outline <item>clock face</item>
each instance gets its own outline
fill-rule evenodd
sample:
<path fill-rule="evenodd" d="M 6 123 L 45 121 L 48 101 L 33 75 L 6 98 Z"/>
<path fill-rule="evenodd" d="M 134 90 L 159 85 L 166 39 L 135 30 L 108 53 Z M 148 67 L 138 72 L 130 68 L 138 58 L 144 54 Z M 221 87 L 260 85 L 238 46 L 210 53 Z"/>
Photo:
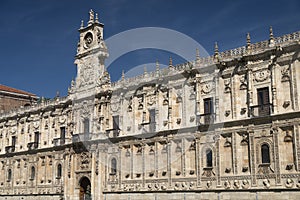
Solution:
<path fill-rule="evenodd" d="M 85 35 L 84 40 L 84 46 L 85 48 L 89 48 L 92 44 L 93 41 L 93 37 L 92 33 L 89 32 Z"/>

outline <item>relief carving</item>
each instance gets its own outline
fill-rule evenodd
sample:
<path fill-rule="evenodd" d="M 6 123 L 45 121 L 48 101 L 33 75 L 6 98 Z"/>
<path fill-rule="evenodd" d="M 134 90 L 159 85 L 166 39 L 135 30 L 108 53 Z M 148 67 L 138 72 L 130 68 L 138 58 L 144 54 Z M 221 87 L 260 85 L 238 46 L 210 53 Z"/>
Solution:
<path fill-rule="evenodd" d="M 206 82 L 208 83 L 204 83 L 201 87 L 201 93 L 204 94 L 209 94 L 213 89 L 213 83 L 211 82 Z"/>
<path fill-rule="evenodd" d="M 254 78 L 256 82 L 263 82 L 267 80 L 268 78 L 269 80 L 270 75 L 270 71 L 266 69 L 265 70 L 261 70 L 254 73 Z"/>
<path fill-rule="evenodd" d="M 281 82 L 288 82 L 290 79 L 290 71 L 289 67 L 283 67 L 281 70 Z"/>

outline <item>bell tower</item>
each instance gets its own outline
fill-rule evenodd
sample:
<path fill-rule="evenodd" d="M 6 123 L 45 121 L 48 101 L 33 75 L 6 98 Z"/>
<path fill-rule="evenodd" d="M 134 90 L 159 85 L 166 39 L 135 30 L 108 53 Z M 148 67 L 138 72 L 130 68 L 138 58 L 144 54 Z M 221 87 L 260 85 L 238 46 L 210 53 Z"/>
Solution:
<path fill-rule="evenodd" d="M 98 16 L 97 12 L 95 15 L 93 10 L 90 10 L 89 15 L 89 20 L 86 26 L 85 26 L 83 21 L 81 22 L 81 26 L 79 30 L 80 36 L 77 49 L 77 53 L 75 59 L 75 65 L 77 65 L 77 76 L 75 82 L 74 88 L 73 89 L 73 93 L 81 93 L 89 91 L 97 85 L 97 80 L 102 77 L 105 71 L 104 60 L 109 56 L 107 48 L 103 39 L 103 31 L 104 25 L 99 22 Z"/>

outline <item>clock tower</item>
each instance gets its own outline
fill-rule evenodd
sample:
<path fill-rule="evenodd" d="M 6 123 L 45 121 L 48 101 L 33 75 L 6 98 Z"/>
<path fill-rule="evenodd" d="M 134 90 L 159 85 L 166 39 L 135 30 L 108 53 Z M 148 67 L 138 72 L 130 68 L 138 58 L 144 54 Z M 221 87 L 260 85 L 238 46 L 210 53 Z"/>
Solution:
<path fill-rule="evenodd" d="M 77 49 L 77 53 L 75 59 L 75 63 L 77 66 L 77 75 L 73 89 L 72 93 L 76 93 L 85 96 L 84 93 L 90 93 L 97 85 L 97 81 L 104 75 L 105 71 L 104 61 L 108 56 L 108 52 L 107 48 L 103 39 L 103 29 L 104 25 L 98 21 L 98 13 L 94 14 L 93 10 L 90 10 L 89 15 L 89 20 L 86 26 L 85 26 L 83 21 L 81 22 L 81 26 L 79 30 L 80 36 Z M 92 95 L 91 93 L 87 95 Z"/>

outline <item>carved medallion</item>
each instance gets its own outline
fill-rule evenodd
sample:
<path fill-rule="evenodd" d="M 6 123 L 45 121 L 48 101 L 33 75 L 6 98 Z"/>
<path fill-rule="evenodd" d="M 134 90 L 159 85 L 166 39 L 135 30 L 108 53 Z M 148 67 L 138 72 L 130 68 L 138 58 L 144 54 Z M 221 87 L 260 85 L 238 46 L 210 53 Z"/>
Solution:
<path fill-rule="evenodd" d="M 267 80 L 268 78 L 269 80 L 270 75 L 270 71 L 266 69 L 264 70 L 263 70 L 255 72 L 254 77 L 255 81 L 258 82 L 262 82 Z"/>
<path fill-rule="evenodd" d="M 213 90 L 213 86 L 212 82 L 206 82 L 208 83 L 204 83 L 201 88 L 201 93 L 204 94 L 208 94 Z"/>

